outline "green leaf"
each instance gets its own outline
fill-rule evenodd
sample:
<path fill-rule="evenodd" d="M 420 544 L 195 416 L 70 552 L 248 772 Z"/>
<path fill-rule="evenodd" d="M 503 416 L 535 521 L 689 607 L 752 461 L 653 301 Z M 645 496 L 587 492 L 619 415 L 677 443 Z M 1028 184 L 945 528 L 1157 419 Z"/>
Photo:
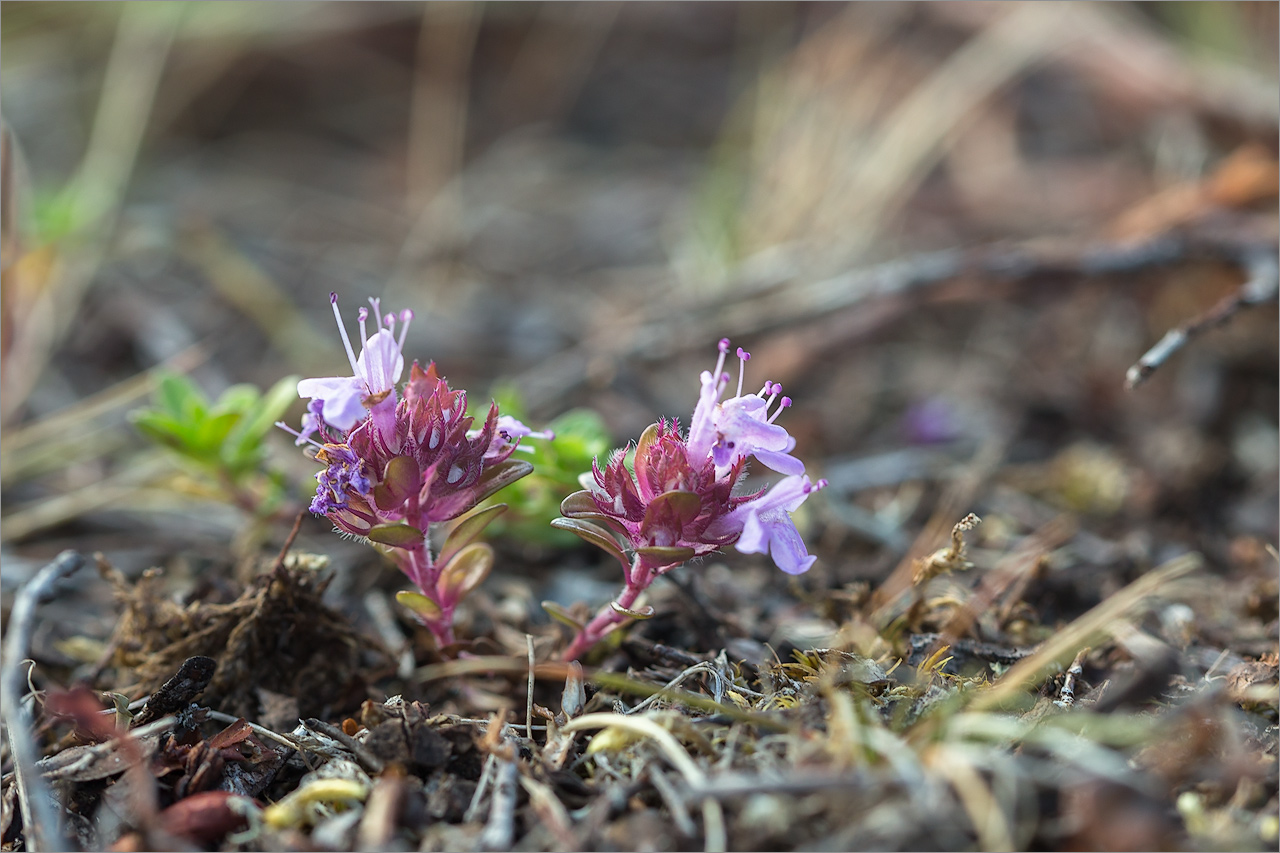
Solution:
<path fill-rule="evenodd" d="M 256 386 L 246 383 L 242 383 L 228 387 L 211 407 L 211 413 L 216 414 L 231 412 L 238 414 L 243 414 L 250 410 L 259 400 L 260 392 Z"/>
<path fill-rule="evenodd" d="M 655 613 L 654 607 L 647 605 L 637 610 L 625 608 L 620 605 L 615 601 L 610 601 L 610 607 L 616 612 L 625 615 L 637 620 L 643 620 L 651 618 Z"/>
<path fill-rule="evenodd" d="M 477 503 L 534 471 L 532 463 L 522 460 L 508 459 L 500 463 L 485 468 L 482 472 L 476 487 L 476 499 Z"/>
<path fill-rule="evenodd" d="M 161 444 L 181 451 L 187 444 L 187 427 L 173 415 L 153 409 L 131 411 L 130 418 L 136 428 L 145 436 Z"/>
<path fill-rule="evenodd" d="M 397 601 L 415 614 L 422 620 L 427 622 L 434 621 L 440 618 L 442 614 L 442 610 L 438 604 L 426 596 L 418 592 L 403 590 L 396 593 Z"/>
<path fill-rule="evenodd" d="M 421 488 L 421 474 L 417 461 L 405 456 L 396 456 L 389 461 L 384 469 L 382 481 L 373 491 L 374 501 L 378 508 L 384 511 L 388 511 L 398 507 Z"/>
<path fill-rule="evenodd" d="M 416 527 L 401 523 L 395 524 L 382 524 L 373 526 L 366 535 L 371 541 L 389 546 L 401 548 L 414 548 L 422 545 L 424 541 L 424 533 Z"/>
<path fill-rule="evenodd" d="M 556 434 L 554 440 L 528 439 L 522 441 L 518 458 L 531 462 L 534 467 L 533 473 L 503 491 L 501 498 L 511 509 L 490 527 L 491 535 L 508 537 L 524 542 L 563 548 L 572 546 L 571 534 L 550 526 L 549 522 L 558 515 L 559 504 L 568 494 L 586 486 L 580 485 L 578 478 L 580 472 L 590 469 L 593 458 L 607 453 L 613 444 L 601 416 L 591 409 L 579 408 L 563 413 L 544 426 Z M 503 414 L 529 422 L 518 388 L 510 384 L 495 386 L 493 395 Z"/>
<path fill-rule="evenodd" d="M 257 441 L 269 434 L 275 423 L 281 419 L 289 407 L 298 399 L 297 384 L 299 376 L 287 376 L 275 384 L 247 410 L 246 417 L 238 427 L 236 437 Z"/>
<path fill-rule="evenodd" d="M 636 444 L 633 465 L 637 479 L 645 483 L 647 476 L 647 460 L 648 450 L 657 439 L 659 427 L 656 423 L 647 427 L 642 433 Z"/>
<path fill-rule="evenodd" d="M 691 492 L 674 490 L 663 493 L 650 502 L 640 528 L 643 534 L 656 527 L 678 530 L 696 518 L 702 509 L 702 500 L 698 495 Z"/>
<path fill-rule="evenodd" d="M 243 415 L 224 441 L 222 456 L 230 468 L 241 470 L 256 467 L 265 455 L 264 439 L 297 397 L 296 389 L 297 377 L 291 376 L 277 382 L 265 395 L 258 395 L 254 389 L 255 399 L 243 411 Z M 219 407 L 225 402 L 220 398 Z"/>
<path fill-rule="evenodd" d="M 693 558 L 696 553 L 694 549 L 689 547 L 661 546 L 647 546 L 636 549 L 636 553 L 646 558 L 652 563 L 660 563 L 664 565 L 675 565 L 684 563 Z"/>
<path fill-rule="evenodd" d="M 491 506 L 476 509 L 461 518 L 450 531 L 443 544 L 438 558 L 440 562 L 447 562 L 464 547 L 471 543 L 496 518 L 507 510 L 507 504 L 496 504 Z"/>
<path fill-rule="evenodd" d="M 461 549 L 441 571 L 439 586 L 442 599 L 447 602 L 456 603 L 464 598 L 488 576 L 494 561 L 494 552 L 491 546 L 484 543 L 473 543 Z"/>
<path fill-rule="evenodd" d="M 573 493 L 566 497 L 560 504 L 560 513 L 567 518 L 605 520 L 609 517 L 600 512 L 597 504 L 588 491 L 582 490 Z"/>
<path fill-rule="evenodd" d="M 548 600 L 541 602 L 541 606 L 548 614 L 553 619 L 577 631 L 584 629 L 584 623 L 575 618 L 567 609 L 558 603 L 553 601 Z"/>
<path fill-rule="evenodd" d="M 165 373 L 159 379 L 154 397 L 158 406 L 186 423 L 194 423 L 204 416 L 208 408 L 208 400 L 195 384 L 187 377 L 179 374 Z"/>
<path fill-rule="evenodd" d="M 615 537 L 606 529 L 592 522 L 578 519 L 559 518 L 551 521 L 551 526 L 572 532 L 584 540 L 606 551 L 620 561 L 625 568 L 629 571 L 630 564 Z"/>
<path fill-rule="evenodd" d="M 217 415 L 211 413 L 200 420 L 194 434 L 192 443 L 194 448 L 202 457 L 219 458 L 224 442 L 234 426 L 239 422 L 241 415 L 237 412 L 225 412 Z"/>

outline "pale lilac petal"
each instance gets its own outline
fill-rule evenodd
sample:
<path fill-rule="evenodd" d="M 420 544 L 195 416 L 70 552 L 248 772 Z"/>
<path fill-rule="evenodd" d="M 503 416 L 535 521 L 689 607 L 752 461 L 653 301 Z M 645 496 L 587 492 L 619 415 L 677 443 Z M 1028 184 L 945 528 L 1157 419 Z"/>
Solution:
<path fill-rule="evenodd" d="M 743 553 L 755 553 L 768 554 L 768 533 L 757 512 L 748 512 L 744 514 L 742 532 L 736 544 L 737 549 Z"/>
<path fill-rule="evenodd" d="M 535 431 L 515 418 L 509 415 L 500 415 L 496 422 L 496 433 L 503 434 L 512 439 L 528 437 L 551 440 L 556 436 L 551 430 Z"/>
<path fill-rule="evenodd" d="M 722 520 L 719 526 L 722 530 L 730 530 L 734 524 L 741 524 L 741 534 L 736 543 L 737 550 L 744 553 L 768 553 L 780 569 L 790 574 L 801 574 L 812 566 L 816 558 L 809 555 L 789 513 L 798 509 L 811 493 L 825 486 L 825 481 L 814 483 L 806 476 L 788 476 L 763 495 L 740 506 Z"/>
<path fill-rule="evenodd" d="M 750 508 L 759 514 L 779 509 L 789 512 L 795 511 L 807 498 L 809 494 L 821 485 L 816 487 L 807 476 L 789 476 L 780 481 L 766 493 L 756 500 L 744 505 L 739 511 Z"/>
<path fill-rule="evenodd" d="M 800 535 L 794 524 L 789 517 L 783 514 L 780 520 L 772 525 L 770 540 L 770 555 L 779 569 L 789 574 L 796 575 L 806 572 L 816 561 L 816 556 L 808 554 Z"/>
<path fill-rule="evenodd" d="M 363 395 L 359 387 L 349 387 L 346 391 L 324 398 L 324 404 L 322 414 L 324 421 L 341 431 L 346 431 L 363 419 L 369 413 L 362 403 Z"/>
<path fill-rule="evenodd" d="M 703 459 L 710 452 L 717 438 L 716 429 L 716 410 L 721 390 L 719 384 L 719 376 L 704 370 L 700 376 L 701 385 L 698 402 L 692 415 L 686 442 L 691 459 Z"/>
<path fill-rule="evenodd" d="M 362 403 L 363 383 L 355 377 L 320 377 L 300 380 L 298 384 L 299 397 L 322 400 L 323 404 L 321 415 L 326 423 L 342 431 L 349 429 L 365 416 L 365 410 Z"/>
<path fill-rule="evenodd" d="M 781 509 L 763 513 L 750 512 L 745 521 L 742 534 L 735 546 L 741 553 L 768 553 L 780 570 L 790 574 L 800 574 L 808 570 L 816 560 L 815 556 L 809 555 L 797 529 L 789 515 Z"/>
<path fill-rule="evenodd" d="M 356 382 L 355 377 L 322 377 L 316 378 L 303 379 L 298 382 L 297 390 L 300 397 L 311 399 L 323 399 L 335 393 L 341 393 Z"/>
<path fill-rule="evenodd" d="M 804 473 L 804 465 L 802 461 L 786 453 L 775 452 L 769 450 L 757 449 L 752 453 L 760 462 L 772 470 L 785 475 L 797 476 Z"/>
<path fill-rule="evenodd" d="M 380 329 L 377 333 L 368 338 L 357 361 L 357 372 L 362 379 L 370 396 L 375 396 L 386 391 L 394 389 L 403 371 L 404 359 L 399 345 L 393 333 L 387 329 Z"/>
<path fill-rule="evenodd" d="M 768 401 L 754 394 L 731 398 L 716 406 L 712 417 L 715 441 L 711 454 L 717 467 L 727 467 L 744 458 L 754 455 L 771 468 L 785 474 L 800 474 L 803 470 L 803 464 L 784 456 L 795 446 L 795 439 L 782 427 L 768 421 Z"/>
<path fill-rule="evenodd" d="M 505 456 L 507 449 L 519 439 L 530 438 L 550 440 L 556 438 L 552 430 L 536 431 L 509 415 L 500 415 L 496 420 L 494 432 L 484 458 L 485 465 Z M 474 439 L 484 432 L 478 428 L 467 432 L 468 439 Z M 533 453 L 534 448 L 522 445 L 515 449 Z"/>
<path fill-rule="evenodd" d="M 310 436 L 321 430 L 324 424 L 322 415 L 323 407 L 323 401 L 313 399 L 308 405 L 308 410 L 303 416 L 301 424 L 301 431 L 296 433 L 295 444 L 299 446 L 311 442 Z M 282 424 L 277 424 L 287 429 L 292 430 Z"/>
<path fill-rule="evenodd" d="M 390 394 L 370 408 L 364 409 L 364 399 L 360 401 L 363 410 L 367 412 L 372 429 L 379 441 L 390 454 L 398 454 L 401 449 L 400 433 L 396 423 L 396 399 L 394 394 Z M 356 418 L 364 417 L 363 412 Z"/>

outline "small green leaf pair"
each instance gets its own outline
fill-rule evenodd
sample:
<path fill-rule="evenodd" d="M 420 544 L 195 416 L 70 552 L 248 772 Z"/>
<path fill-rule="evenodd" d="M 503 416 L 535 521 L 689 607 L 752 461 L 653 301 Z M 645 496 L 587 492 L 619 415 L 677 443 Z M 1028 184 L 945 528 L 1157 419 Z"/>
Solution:
<path fill-rule="evenodd" d="M 134 411 L 130 415 L 133 424 L 146 437 L 174 451 L 181 460 L 214 479 L 216 486 L 224 490 L 231 488 L 233 501 L 244 506 L 247 499 L 264 515 L 283 501 L 285 494 L 281 477 L 265 470 L 265 437 L 296 398 L 297 377 L 283 378 L 264 394 L 252 385 L 241 384 L 230 387 L 215 401 L 211 401 L 188 377 L 176 374 L 164 374 L 159 378 L 151 407 Z"/>
<path fill-rule="evenodd" d="M 396 599 L 428 625 L 448 618 L 454 607 L 486 579 L 494 564 L 494 552 L 491 545 L 473 542 L 492 521 L 508 509 L 506 505 L 499 504 L 476 510 L 462 518 L 449 533 L 434 564 L 438 572 L 434 586 L 434 599 L 422 593 L 408 590 L 397 592 Z M 408 525 L 379 525 L 370 532 L 370 540 L 394 547 L 413 547 L 423 544 L 423 533 Z"/>
<path fill-rule="evenodd" d="M 568 494 L 580 488 L 578 477 L 582 471 L 590 471 L 594 458 L 606 456 L 613 445 L 612 437 L 599 414 L 591 409 L 579 408 L 563 413 L 545 426 L 554 436 L 554 441 L 523 442 L 518 456 L 533 464 L 533 472 L 504 492 L 502 499 L 512 509 L 493 529 L 493 533 L 527 543 L 560 548 L 570 547 L 574 541 L 568 534 L 549 525 L 557 516 L 560 503 Z M 502 412 L 527 421 L 517 390 L 513 385 L 495 389 L 495 397 Z"/>

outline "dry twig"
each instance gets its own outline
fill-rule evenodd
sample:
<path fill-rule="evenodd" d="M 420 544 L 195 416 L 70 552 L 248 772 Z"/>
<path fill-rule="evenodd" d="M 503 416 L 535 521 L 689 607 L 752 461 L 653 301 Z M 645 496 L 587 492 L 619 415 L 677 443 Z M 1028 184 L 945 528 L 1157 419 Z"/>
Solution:
<path fill-rule="evenodd" d="M 1275 246 L 1254 249 L 1246 253 L 1241 262 L 1247 273 L 1247 280 L 1235 293 L 1225 298 L 1197 317 L 1167 332 L 1162 339 L 1144 354 L 1126 373 L 1126 388 L 1132 390 L 1144 382 L 1175 353 L 1192 340 L 1211 329 L 1226 323 L 1242 309 L 1274 300 L 1280 287 L 1280 263 L 1277 259 Z"/>
<path fill-rule="evenodd" d="M 37 767 L 38 756 L 35 743 L 30 734 L 34 722 L 21 701 L 26 692 L 21 663 L 28 657 L 34 626 L 35 607 L 54 598 L 56 584 L 81 568 L 85 561 L 77 551 L 63 552 L 17 593 L 10 615 L 3 657 L 2 690 L 0 704 L 6 724 L 23 818 L 26 849 L 33 851 L 70 849 L 63 833 L 56 803 Z"/>

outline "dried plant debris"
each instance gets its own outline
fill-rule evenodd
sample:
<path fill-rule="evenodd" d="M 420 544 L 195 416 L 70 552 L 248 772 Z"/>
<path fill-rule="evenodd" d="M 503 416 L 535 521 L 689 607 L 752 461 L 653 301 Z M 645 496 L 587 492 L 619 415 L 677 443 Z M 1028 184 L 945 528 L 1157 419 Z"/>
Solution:
<path fill-rule="evenodd" d="M 1277 3 L 1113 4 L 183 4 L 5 4 L 2 243 L 4 558 L 0 853 L 35 850 L 1275 850 L 1280 839 L 1280 373 L 1277 369 Z M 78 570 L 99 549 L 103 577 Z"/>
<path fill-rule="evenodd" d="M 1276 658 L 1206 662 L 1199 673 L 1161 668 L 1163 643 L 1136 627 L 1187 565 L 1163 569 L 1099 606 L 1129 626 L 1098 634 L 1093 611 L 1063 629 L 1065 637 L 1094 636 L 1054 667 L 1039 658 L 1060 654 L 1052 643 L 1031 649 L 967 638 L 932 651 L 940 636 L 909 634 L 874 657 L 841 648 L 813 649 L 757 666 L 715 656 L 661 654 L 660 645 L 637 635 L 609 655 L 631 660 L 628 674 L 573 665 L 543 672 L 528 726 L 507 712 L 465 717 L 402 698 L 365 702 L 347 718 L 308 718 L 280 732 L 209 709 L 209 689 L 219 681 L 211 659 L 194 657 L 177 664 L 125 729 L 116 710 L 86 689 L 48 696 L 43 704 L 45 738 L 66 730 L 39 768 L 55 789 L 69 836 L 84 849 L 596 849 L 981 849 L 1205 846 L 1218 837 L 1246 850 L 1268 847 L 1277 795 Z M 465 659 L 438 665 L 455 671 L 441 700 L 461 712 L 487 676 Z M 273 608 L 267 584 L 291 582 L 269 575 L 244 594 L 262 608 Z M 5 827 L 5 849 L 20 849 L 23 827 L 10 810 Z M 1126 665 L 1142 679 L 1156 666 L 1160 677 L 1138 691 L 1123 686 Z M 2 796 L 12 805 L 20 796 L 9 773 Z M 512 677 L 511 708 L 525 680 Z"/>
<path fill-rule="evenodd" d="M 183 606 L 163 595 L 159 570 L 149 570 L 131 587 L 118 575 L 113 576 L 124 610 L 112 640 L 122 683 L 136 684 L 135 692 L 163 694 L 169 685 L 162 686 L 179 663 L 189 658 L 210 660 L 215 666 L 204 692 L 204 702 L 227 713 L 255 720 L 272 711 L 279 722 L 281 694 L 290 698 L 290 715 L 328 716 L 359 705 L 369 681 L 394 669 L 393 661 L 377 640 L 355 629 L 346 618 L 320 600 L 331 579 L 302 560 L 291 558 L 278 569 L 255 579 L 234 601 L 226 604 L 195 602 Z"/>

